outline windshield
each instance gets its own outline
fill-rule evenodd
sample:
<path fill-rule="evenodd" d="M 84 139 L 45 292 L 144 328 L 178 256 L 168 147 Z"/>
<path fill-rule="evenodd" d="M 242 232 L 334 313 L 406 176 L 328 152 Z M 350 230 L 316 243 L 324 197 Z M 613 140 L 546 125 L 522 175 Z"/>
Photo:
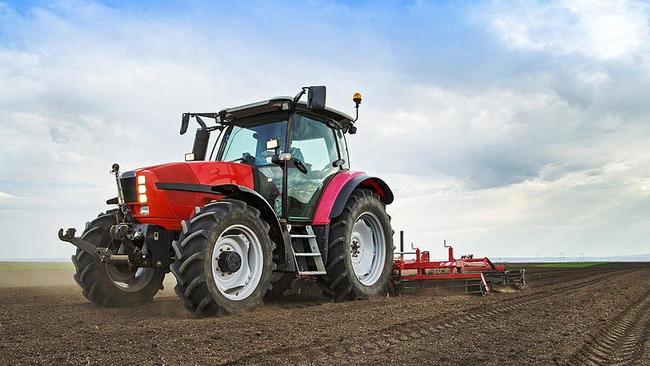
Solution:
<path fill-rule="evenodd" d="M 279 145 L 282 150 L 285 145 L 287 123 L 286 119 L 274 122 L 264 122 L 264 124 L 240 126 L 234 125 L 227 129 L 223 142 L 224 146 L 219 160 L 224 161 L 241 161 L 258 166 L 272 164 L 271 160 L 275 152 L 266 150 L 266 143 L 268 140 L 275 139 L 279 140 Z"/>

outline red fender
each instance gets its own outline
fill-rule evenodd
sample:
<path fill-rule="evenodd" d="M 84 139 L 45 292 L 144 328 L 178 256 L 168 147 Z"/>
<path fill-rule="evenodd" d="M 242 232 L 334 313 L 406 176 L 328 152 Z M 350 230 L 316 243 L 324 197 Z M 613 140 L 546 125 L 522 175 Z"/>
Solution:
<path fill-rule="evenodd" d="M 392 191 L 384 181 L 376 177 L 371 177 L 362 172 L 341 171 L 334 176 L 327 184 L 319 200 L 312 223 L 312 225 L 326 225 L 330 223 L 330 219 L 340 215 L 354 189 L 361 187 L 370 189 L 377 193 L 384 204 L 390 204 L 394 197 Z"/>

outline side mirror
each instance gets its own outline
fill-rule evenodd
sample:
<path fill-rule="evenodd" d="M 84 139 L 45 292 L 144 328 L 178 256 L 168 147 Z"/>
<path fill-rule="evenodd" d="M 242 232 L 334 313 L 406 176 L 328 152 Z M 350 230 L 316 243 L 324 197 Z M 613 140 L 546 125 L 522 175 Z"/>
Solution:
<path fill-rule="evenodd" d="M 308 89 L 308 99 L 307 103 L 308 109 L 313 110 L 320 110 L 325 108 L 326 102 L 326 86 L 310 86 Z"/>
<path fill-rule="evenodd" d="M 180 131 L 180 135 L 182 135 L 186 133 L 187 132 L 190 116 L 188 113 L 183 113 L 182 118 L 181 126 Z"/>

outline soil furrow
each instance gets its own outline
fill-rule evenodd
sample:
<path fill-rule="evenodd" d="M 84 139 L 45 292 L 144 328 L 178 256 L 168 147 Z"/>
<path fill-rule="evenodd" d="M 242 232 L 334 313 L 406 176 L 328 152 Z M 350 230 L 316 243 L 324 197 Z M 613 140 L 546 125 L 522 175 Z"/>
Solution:
<path fill-rule="evenodd" d="M 384 348 L 394 340 L 405 342 L 423 336 L 428 337 L 436 335 L 448 329 L 464 325 L 479 319 L 496 316 L 512 310 L 521 309 L 544 300 L 550 296 L 556 296 L 604 281 L 609 281 L 636 270 L 632 269 L 615 270 L 597 275 L 578 279 L 568 284 L 562 284 L 532 293 L 496 301 L 490 304 L 450 313 L 442 316 L 421 316 L 412 318 L 407 321 L 394 324 L 374 330 L 373 334 L 366 334 L 337 341 L 324 343 L 319 340 L 294 345 L 275 348 L 251 354 L 221 363 L 220 365 L 236 365 L 249 363 L 262 358 L 281 364 L 286 361 L 288 355 L 300 355 L 304 357 L 304 362 L 317 362 L 324 358 L 330 358 L 334 354 L 340 353 L 367 354 Z"/>
<path fill-rule="evenodd" d="M 611 326 L 603 329 L 593 335 L 592 339 L 588 340 L 568 361 L 562 364 L 569 365 L 635 365 L 643 352 L 643 347 L 647 339 L 650 322 L 650 290 L 644 296 L 630 306 L 614 320 Z"/>

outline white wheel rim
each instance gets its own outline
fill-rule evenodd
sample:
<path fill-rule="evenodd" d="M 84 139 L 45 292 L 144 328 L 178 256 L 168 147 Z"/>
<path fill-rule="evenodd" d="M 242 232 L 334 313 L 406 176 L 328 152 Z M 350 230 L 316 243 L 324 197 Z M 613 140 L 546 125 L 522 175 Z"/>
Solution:
<path fill-rule="evenodd" d="M 238 301 L 246 299 L 254 292 L 258 285 L 262 276 L 263 266 L 264 266 L 262 245 L 260 241 L 253 231 L 247 227 L 242 225 L 232 225 L 222 232 L 215 244 L 212 255 L 212 272 L 215 285 L 221 294 L 229 300 Z M 235 272 L 230 273 L 221 271 L 218 265 L 218 261 L 220 254 L 225 251 L 232 251 L 238 254 L 241 258 L 241 267 Z"/>
<path fill-rule="evenodd" d="M 352 231 L 350 243 L 350 251 L 352 264 L 354 272 L 358 280 L 365 286 L 373 286 L 380 278 L 383 271 L 386 254 L 385 238 L 383 228 L 377 216 L 370 212 L 363 212 L 355 222 Z"/>

